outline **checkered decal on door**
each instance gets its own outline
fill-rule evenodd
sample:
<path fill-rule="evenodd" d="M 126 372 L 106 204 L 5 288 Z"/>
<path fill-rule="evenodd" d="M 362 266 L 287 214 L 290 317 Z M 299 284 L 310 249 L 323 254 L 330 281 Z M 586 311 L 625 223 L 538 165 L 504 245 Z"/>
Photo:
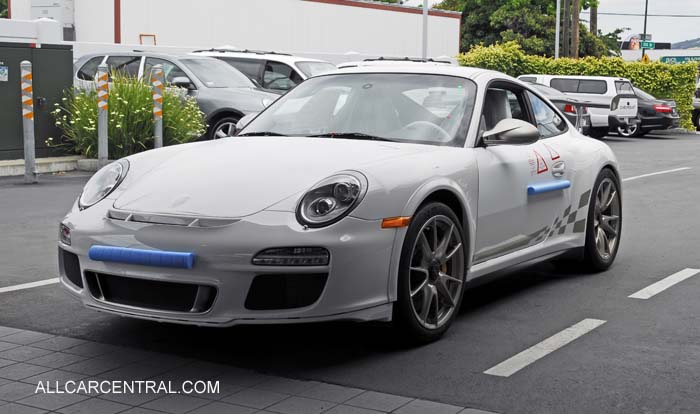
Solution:
<path fill-rule="evenodd" d="M 586 208 L 589 203 L 589 198 L 591 194 L 591 190 L 588 190 L 581 195 L 576 209 L 571 205 L 566 208 L 562 216 L 555 219 L 554 223 L 549 232 L 548 237 L 550 237 L 563 234 L 567 232 L 567 228 L 574 233 L 581 233 L 585 232 L 586 224 Z"/>

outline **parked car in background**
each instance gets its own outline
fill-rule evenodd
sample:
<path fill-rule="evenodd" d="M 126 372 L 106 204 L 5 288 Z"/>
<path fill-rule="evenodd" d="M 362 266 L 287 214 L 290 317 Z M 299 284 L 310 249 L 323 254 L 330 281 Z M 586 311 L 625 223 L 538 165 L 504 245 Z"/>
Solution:
<path fill-rule="evenodd" d="M 693 110 L 692 117 L 693 123 L 698 131 L 700 131 L 700 80 L 696 86 L 696 89 L 693 101 L 693 105 L 694 109 Z"/>
<path fill-rule="evenodd" d="M 209 126 L 207 136 L 210 140 L 234 135 L 236 122 L 247 114 L 261 111 L 279 96 L 261 90 L 241 72 L 218 60 L 203 56 L 181 56 L 155 53 L 133 52 L 121 52 L 110 54 L 90 54 L 84 56 L 74 64 L 74 86 L 82 90 L 93 88 L 96 73 L 99 65 L 105 62 L 111 74 L 116 71 L 141 79 L 150 76 L 153 67 L 159 64 L 163 66 L 166 84 L 185 89 L 187 94 L 195 98 L 205 116 Z"/>
<path fill-rule="evenodd" d="M 591 118 L 591 129 L 589 135 L 596 138 L 601 138 L 608 134 L 611 129 L 615 129 L 620 125 L 627 125 L 631 120 L 626 117 L 619 119 L 612 119 L 613 126 L 610 118 L 612 110 L 610 108 L 614 98 L 619 95 L 634 95 L 632 83 L 627 79 L 623 78 L 596 76 L 570 76 L 529 74 L 519 76 L 518 80 L 533 82 L 549 86 L 566 94 L 584 99 L 592 103 L 588 110 Z"/>
<path fill-rule="evenodd" d="M 642 90 L 635 87 L 634 91 L 638 98 L 638 116 L 640 123 L 617 127 L 615 132 L 624 137 L 629 137 L 642 136 L 653 130 L 661 130 L 673 128 L 678 128 L 680 125 L 680 117 L 674 100 L 661 100 Z"/>
<path fill-rule="evenodd" d="M 591 127 L 591 119 L 585 101 L 580 100 L 567 95 L 553 88 L 543 85 L 535 83 L 530 83 L 533 88 L 541 93 L 553 103 L 582 134 L 589 135 Z M 581 113 L 579 118 L 579 111 Z"/>
<path fill-rule="evenodd" d="M 301 57 L 283 53 L 251 50 L 240 50 L 228 48 L 211 48 L 213 49 L 195 51 L 193 55 L 214 57 L 231 65 L 246 75 L 261 88 L 280 94 L 284 93 L 310 77 L 336 70 L 336 66 L 329 62 L 316 59 Z"/>

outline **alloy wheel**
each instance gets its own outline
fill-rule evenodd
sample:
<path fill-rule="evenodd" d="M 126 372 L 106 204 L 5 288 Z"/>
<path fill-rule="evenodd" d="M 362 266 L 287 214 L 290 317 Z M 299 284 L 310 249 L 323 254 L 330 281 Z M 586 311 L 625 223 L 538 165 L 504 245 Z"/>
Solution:
<path fill-rule="evenodd" d="M 409 275 L 410 300 L 414 315 L 422 326 L 429 329 L 438 329 L 451 319 L 462 294 L 465 271 L 465 258 L 462 238 L 456 228 L 457 224 L 447 216 L 440 215 L 430 218 L 420 229 L 412 250 Z"/>
<path fill-rule="evenodd" d="M 216 130 L 215 130 L 213 135 L 214 139 L 226 138 L 234 136 L 236 129 L 236 123 L 226 121 L 228 122 L 223 122 L 217 126 Z"/>
<path fill-rule="evenodd" d="M 637 133 L 639 126 L 635 124 L 634 125 L 618 126 L 617 130 L 619 135 L 623 136 L 624 137 L 634 137 Z"/>
<path fill-rule="evenodd" d="M 606 261 L 610 260 L 617 246 L 620 231 L 620 213 L 621 207 L 619 194 L 617 186 L 613 180 L 609 178 L 605 178 L 598 187 L 595 202 L 593 220 L 593 226 L 596 248 L 601 258 Z"/>

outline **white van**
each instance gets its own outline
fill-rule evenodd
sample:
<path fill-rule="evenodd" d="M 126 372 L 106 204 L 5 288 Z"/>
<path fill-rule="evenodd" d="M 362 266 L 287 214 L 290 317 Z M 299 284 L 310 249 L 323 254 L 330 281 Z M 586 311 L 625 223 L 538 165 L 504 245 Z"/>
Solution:
<path fill-rule="evenodd" d="M 614 98 L 619 95 L 635 95 L 632 83 L 627 79 L 614 77 L 592 76 L 570 76 L 531 74 L 518 76 L 520 81 L 533 82 L 549 86 L 569 95 L 579 97 L 602 107 L 589 107 L 592 128 L 589 135 L 596 138 L 601 138 L 618 125 L 610 125 L 612 112 L 610 108 Z M 636 103 L 633 117 L 636 117 Z M 617 122 L 614 118 L 612 122 Z"/>

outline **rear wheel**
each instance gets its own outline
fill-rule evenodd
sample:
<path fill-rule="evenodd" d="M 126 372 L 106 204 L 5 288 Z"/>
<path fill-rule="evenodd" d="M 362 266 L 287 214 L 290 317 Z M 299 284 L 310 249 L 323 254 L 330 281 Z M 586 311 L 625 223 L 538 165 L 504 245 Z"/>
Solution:
<path fill-rule="evenodd" d="M 444 204 L 433 202 L 422 207 L 412 219 L 405 238 L 401 254 L 398 285 L 398 298 L 394 305 L 394 324 L 412 342 L 424 343 L 439 339 L 449 327 L 458 312 L 462 300 L 466 271 L 465 239 L 461 225 L 454 212 Z"/>
<path fill-rule="evenodd" d="M 589 269 L 595 271 L 603 271 L 608 269 L 614 261 L 618 251 L 622 227 L 622 203 L 619 188 L 619 180 L 611 170 L 605 168 L 599 175 L 596 181 L 589 204 L 589 209 L 586 227 L 586 241 L 584 249 L 584 262 Z"/>
<path fill-rule="evenodd" d="M 631 125 L 619 126 L 618 125 L 617 130 L 618 134 L 623 137 L 630 138 L 635 137 L 641 135 L 639 126 L 636 124 Z"/>

